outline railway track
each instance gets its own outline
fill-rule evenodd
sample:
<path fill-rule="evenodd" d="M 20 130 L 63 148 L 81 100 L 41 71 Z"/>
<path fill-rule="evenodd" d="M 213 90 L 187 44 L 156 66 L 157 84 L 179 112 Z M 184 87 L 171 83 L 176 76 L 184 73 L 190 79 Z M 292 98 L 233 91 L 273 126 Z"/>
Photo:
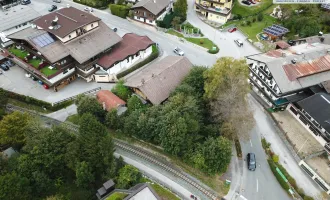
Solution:
<path fill-rule="evenodd" d="M 169 173 L 173 174 L 174 176 L 178 177 L 201 192 L 210 199 L 215 200 L 220 200 L 216 193 L 206 188 L 195 181 L 189 177 L 179 169 L 165 161 L 161 159 L 155 155 L 141 148 L 132 145 L 117 139 L 114 139 L 115 148 L 120 149 L 129 153 L 131 153 L 153 164 L 158 166 Z M 48 125 L 60 125 L 65 127 L 72 131 L 76 134 L 78 134 L 79 126 L 73 124 L 60 121 L 43 115 L 37 112 L 9 104 L 7 104 L 6 109 L 10 112 L 16 111 L 29 113 L 31 115 L 39 117 Z"/>

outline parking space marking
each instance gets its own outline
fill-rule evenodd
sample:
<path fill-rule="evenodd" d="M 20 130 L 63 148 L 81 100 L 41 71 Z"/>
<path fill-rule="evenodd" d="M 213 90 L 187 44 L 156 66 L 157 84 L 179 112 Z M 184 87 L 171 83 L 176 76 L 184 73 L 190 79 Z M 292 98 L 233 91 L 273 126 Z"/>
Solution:
<path fill-rule="evenodd" d="M 250 138 L 250 142 L 251 148 L 253 146 L 252 143 L 251 139 Z"/>
<path fill-rule="evenodd" d="M 256 189 L 258 193 L 258 180 L 257 178 L 257 182 Z"/>

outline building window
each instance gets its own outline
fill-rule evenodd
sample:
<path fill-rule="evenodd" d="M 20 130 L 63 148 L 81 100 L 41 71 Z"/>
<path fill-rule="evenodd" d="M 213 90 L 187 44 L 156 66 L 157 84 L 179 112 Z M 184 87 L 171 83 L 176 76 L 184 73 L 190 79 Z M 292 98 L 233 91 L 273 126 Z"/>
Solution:
<path fill-rule="evenodd" d="M 26 22 L 21 25 L 25 26 L 27 25 L 27 22 Z"/>
<path fill-rule="evenodd" d="M 137 18 L 138 19 L 140 19 L 139 15 Z"/>
<path fill-rule="evenodd" d="M 91 26 L 93 29 L 94 24 L 92 22 Z"/>
<path fill-rule="evenodd" d="M 147 13 L 145 11 L 144 14 L 145 18 L 147 15 Z"/>
<path fill-rule="evenodd" d="M 150 20 L 148 21 L 151 23 L 154 21 Z"/>
<path fill-rule="evenodd" d="M 61 65 L 64 65 L 66 62 L 66 60 L 62 60 L 64 61 L 61 61 Z"/>
<path fill-rule="evenodd" d="M 63 70 L 63 74 L 65 74 L 69 71 L 68 70 L 67 68 L 64 72 Z"/>
<path fill-rule="evenodd" d="M 129 58 L 127 58 L 127 63 L 129 63 Z"/>
<path fill-rule="evenodd" d="M 140 55 L 140 52 L 137 52 L 136 55 L 136 57 Z"/>
<path fill-rule="evenodd" d="M 69 39 L 71 38 L 71 35 L 68 35 Z"/>

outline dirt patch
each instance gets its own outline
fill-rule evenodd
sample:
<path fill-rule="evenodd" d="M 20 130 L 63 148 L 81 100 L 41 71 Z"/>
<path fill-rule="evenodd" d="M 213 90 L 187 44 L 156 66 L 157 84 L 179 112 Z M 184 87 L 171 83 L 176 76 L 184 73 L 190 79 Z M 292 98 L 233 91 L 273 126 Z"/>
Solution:
<path fill-rule="evenodd" d="M 273 113 L 272 114 L 277 121 L 278 121 L 279 125 L 285 133 L 286 137 L 293 146 L 295 150 L 299 155 L 299 156 L 303 158 L 314 153 L 316 153 L 322 151 L 323 149 L 322 145 L 293 117 L 289 112 L 290 111 L 285 110 L 285 111 Z"/>

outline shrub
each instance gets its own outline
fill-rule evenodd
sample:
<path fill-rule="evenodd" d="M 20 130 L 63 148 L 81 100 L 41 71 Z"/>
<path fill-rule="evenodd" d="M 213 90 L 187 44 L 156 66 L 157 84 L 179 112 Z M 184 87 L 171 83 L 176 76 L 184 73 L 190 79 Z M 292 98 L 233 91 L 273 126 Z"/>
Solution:
<path fill-rule="evenodd" d="M 306 200 L 313 200 L 315 199 L 311 197 L 306 195 L 303 199 Z"/>
<path fill-rule="evenodd" d="M 251 21 L 249 20 L 246 21 L 247 26 L 250 26 L 251 25 Z"/>
<path fill-rule="evenodd" d="M 202 39 L 200 39 L 200 44 L 203 44 L 204 42 L 204 40 Z"/>
<path fill-rule="evenodd" d="M 264 20 L 263 19 L 263 14 L 261 13 L 260 12 L 257 16 L 257 20 L 260 21 Z"/>
<path fill-rule="evenodd" d="M 126 0 L 118 0 L 117 3 L 117 5 L 124 5 L 125 1 Z"/>
<path fill-rule="evenodd" d="M 109 6 L 112 14 L 122 18 L 126 18 L 128 15 L 129 11 L 129 7 L 124 5 L 109 4 L 111 5 Z"/>
<path fill-rule="evenodd" d="M 219 48 L 217 46 L 215 50 L 211 49 L 208 50 L 208 53 L 213 54 L 215 54 L 219 52 Z"/>
<path fill-rule="evenodd" d="M 272 161 L 274 160 L 268 159 L 267 160 L 271 170 L 281 186 L 284 190 L 288 192 L 288 191 L 290 188 L 291 187 L 287 184 L 276 170 L 276 166 L 274 162 Z"/>
<path fill-rule="evenodd" d="M 254 17 L 252 20 L 253 23 L 256 22 L 256 18 Z"/>
<path fill-rule="evenodd" d="M 240 143 L 238 139 L 236 139 L 235 142 L 235 147 L 237 152 L 237 156 L 240 158 L 242 158 L 242 152 Z"/>
<path fill-rule="evenodd" d="M 167 29 L 171 27 L 171 25 L 172 21 L 175 16 L 174 13 L 170 13 L 166 14 L 166 15 L 162 21 L 157 21 L 156 24 L 157 22 L 157 26 L 164 28 L 168 28 Z"/>
<path fill-rule="evenodd" d="M 279 159 L 279 156 L 275 154 L 272 156 L 273 161 L 276 163 L 278 163 Z"/>
<path fill-rule="evenodd" d="M 85 5 L 96 8 L 106 8 L 106 6 L 107 6 L 109 2 L 107 1 L 99 1 L 83 0 L 73 0 L 74 2 Z"/>
<path fill-rule="evenodd" d="M 152 52 L 150 56 L 144 60 L 140 62 L 128 69 L 118 74 L 117 73 L 117 78 L 119 79 L 136 70 L 140 68 L 146 64 L 157 58 L 159 54 L 157 47 L 154 44 L 152 47 Z"/>
<path fill-rule="evenodd" d="M 262 138 L 261 140 L 262 146 L 265 150 L 269 148 L 270 147 L 270 143 L 267 142 L 265 138 Z"/>

